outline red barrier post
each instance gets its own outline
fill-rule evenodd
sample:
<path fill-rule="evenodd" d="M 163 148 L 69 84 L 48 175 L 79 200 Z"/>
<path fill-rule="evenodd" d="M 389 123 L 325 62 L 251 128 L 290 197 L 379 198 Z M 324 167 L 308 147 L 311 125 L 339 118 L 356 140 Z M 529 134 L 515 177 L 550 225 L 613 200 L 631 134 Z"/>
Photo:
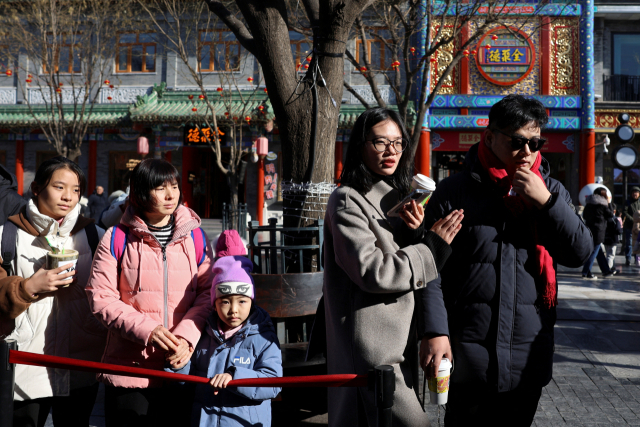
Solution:
<path fill-rule="evenodd" d="M 0 426 L 13 426 L 13 405 L 15 378 L 14 364 L 10 362 L 10 352 L 17 349 L 17 342 L 14 340 L 8 340 L 0 342 Z"/>

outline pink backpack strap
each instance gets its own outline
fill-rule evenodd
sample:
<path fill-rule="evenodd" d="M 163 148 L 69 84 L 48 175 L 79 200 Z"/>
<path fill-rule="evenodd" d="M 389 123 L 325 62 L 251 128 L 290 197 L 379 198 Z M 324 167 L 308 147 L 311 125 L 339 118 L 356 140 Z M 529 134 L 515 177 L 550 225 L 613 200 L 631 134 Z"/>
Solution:
<path fill-rule="evenodd" d="M 199 226 L 197 229 L 191 231 L 191 236 L 194 243 L 197 262 L 198 267 L 203 263 L 205 258 L 207 247 L 206 240 L 204 232 Z"/>
<path fill-rule="evenodd" d="M 122 224 L 117 224 L 112 229 L 111 243 L 110 247 L 112 256 L 116 259 L 118 265 L 118 269 L 120 269 L 121 262 L 122 256 L 125 250 L 127 241 L 128 233 L 129 230 L 128 227 Z"/>

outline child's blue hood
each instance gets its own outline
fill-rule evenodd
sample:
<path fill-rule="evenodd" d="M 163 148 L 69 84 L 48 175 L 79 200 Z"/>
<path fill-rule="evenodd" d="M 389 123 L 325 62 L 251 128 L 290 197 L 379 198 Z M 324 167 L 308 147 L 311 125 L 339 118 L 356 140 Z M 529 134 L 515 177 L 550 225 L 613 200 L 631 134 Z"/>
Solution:
<path fill-rule="evenodd" d="M 263 333 L 269 331 L 275 332 L 275 328 L 268 313 L 263 309 L 255 304 L 245 324 L 234 336 L 240 334 L 244 334 L 247 336 Z M 218 323 L 219 317 L 214 308 L 207 320 L 207 332 L 219 342 L 224 342 L 224 338 L 218 329 Z"/>

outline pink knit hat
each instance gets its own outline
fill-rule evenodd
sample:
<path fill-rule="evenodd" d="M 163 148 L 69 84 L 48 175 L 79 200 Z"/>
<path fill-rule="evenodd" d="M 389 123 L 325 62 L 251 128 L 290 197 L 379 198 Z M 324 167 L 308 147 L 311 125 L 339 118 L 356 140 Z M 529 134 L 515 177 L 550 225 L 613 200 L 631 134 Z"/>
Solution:
<path fill-rule="evenodd" d="M 215 249 L 216 253 L 216 257 L 220 258 L 220 257 L 240 255 L 247 255 L 247 251 L 244 243 L 236 230 L 225 230 L 218 238 Z"/>
<path fill-rule="evenodd" d="M 247 258 L 243 256 L 227 256 L 221 258 L 215 262 L 212 272 L 215 276 L 213 280 L 212 293 L 212 305 L 214 305 L 216 299 L 228 295 L 243 295 L 253 299 L 255 296 L 253 280 L 250 273 L 253 271 L 253 263 Z"/>

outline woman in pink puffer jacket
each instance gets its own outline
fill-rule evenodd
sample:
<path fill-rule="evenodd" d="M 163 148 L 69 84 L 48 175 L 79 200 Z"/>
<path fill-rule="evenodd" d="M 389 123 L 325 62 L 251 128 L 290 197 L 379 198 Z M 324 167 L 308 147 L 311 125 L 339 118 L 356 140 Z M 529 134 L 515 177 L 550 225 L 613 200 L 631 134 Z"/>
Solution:
<path fill-rule="evenodd" d="M 199 267 L 191 232 L 202 224 L 196 213 L 181 204 L 178 172 L 169 162 L 148 158 L 135 167 L 131 177 L 130 205 L 120 222 L 127 230 L 126 246 L 120 257 L 119 267 L 116 253 L 112 253 L 112 236 L 114 228 L 108 230 L 95 254 L 91 275 L 86 289 L 92 311 L 110 330 L 102 361 L 106 363 L 162 370 L 166 363 L 176 365 L 190 358 L 211 309 L 211 262 L 208 252 Z M 170 396 L 161 381 L 104 374 L 99 374 L 98 379 L 106 385 L 105 402 L 106 425 L 165 425 L 176 408 L 176 398 Z"/>

